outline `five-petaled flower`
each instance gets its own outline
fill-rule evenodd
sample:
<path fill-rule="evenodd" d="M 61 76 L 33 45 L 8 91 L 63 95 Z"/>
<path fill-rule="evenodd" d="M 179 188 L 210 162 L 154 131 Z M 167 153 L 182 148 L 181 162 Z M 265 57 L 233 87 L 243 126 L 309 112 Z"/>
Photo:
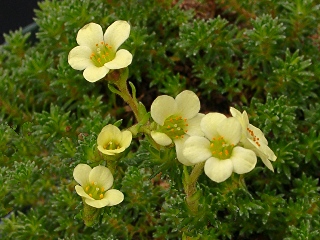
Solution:
<path fill-rule="evenodd" d="M 98 150 L 102 153 L 108 155 L 115 155 L 122 152 L 127 148 L 130 146 L 132 139 L 132 134 L 129 130 L 125 130 L 121 132 L 119 128 L 113 125 L 109 124 L 102 129 L 97 138 L 97 140 Z"/>
<path fill-rule="evenodd" d="M 111 69 L 119 69 L 124 68 L 131 64 L 132 60 L 132 54 L 128 51 L 124 49 L 117 50 L 123 42 L 129 37 L 130 31 L 130 26 L 128 22 L 119 20 L 110 25 L 103 35 L 102 26 L 95 23 L 89 23 L 79 30 L 76 39 L 79 45 L 71 50 L 68 57 L 68 61 L 72 68 L 79 70 L 84 70 L 83 75 L 86 80 L 90 82 L 94 82 L 99 80 L 105 76 Z"/>
<path fill-rule="evenodd" d="M 250 124 L 249 121 L 246 111 L 241 112 L 236 109 L 231 107 L 230 110 L 232 116 L 236 118 L 241 123 L 242 129 L 242 137 L 240 141 L 244 147 L 250 149 L 255 152 L 257 156 L 259 156 L 265 165 L 272 171 L 274 171 L 273 167 L 270 161 L 275 161 L 277 158 L 274 153 L 268 146 L 268 142 L 263 133 L 260 129 Z"/>
<path fill-rule="evenodd" d="M 239 143 L 241 136 L 241 126 L 238 120 L 232 117 L 228 118 L 224 115 L 219 113 L 209 113 L 202 118 L 200 125 L 205 137 L 197 136 L 192 136 L 187 139 L 184 145 L 183 152 L 184 155 L 190 162 L 195 163 L 205 162 L 204 169 L 205 174 L 212 180 L 216 182 L 220 182 L 224 181 L 231 176 L 232 172 L 243 174 L 249 172 L 255 167 L 257 160 L 256 154 L 253 151 L 236 145 Z"/>
<path fill-rule="evenodd" d="M 81 196 L 86 204 L 95 208 L 101 208 L 107 206 L 111 206 L 116 205 L 122 202 L 124 198 L 123 193 L 118 190 L 114 189 L 110 189 L 113 184 L 113 176 L 108 168 L 103 166 L 97 166 L 93 168 L 86 164 L 80 164 L 75 167 L 73 174 L 74 178 L 80 185 L 75 186 L 76 193 Z"/>
<path fill-rule="evenodd" d="M 158 124 L 157 129 L 151 132 L 152 138 L 160 145 L 167 146 L 174 142 L 176 147 L 176 151 L 178 160 L 185 165 L 194 165 L 184 157 L 182 153 L 182 147 L 187 138 L 194 135 L 199 136 L 203 136 L 203 133 L 200 128 L 200 121 L 204 115 L 199 113 L 200 107 L 200 103 L 199 99 L 195 93 L 188 90 L 186 90 L 177 95 L 175 99 L 167 95 L 158 96 L 151 105 L 151 115 L 154 121 Z"/>

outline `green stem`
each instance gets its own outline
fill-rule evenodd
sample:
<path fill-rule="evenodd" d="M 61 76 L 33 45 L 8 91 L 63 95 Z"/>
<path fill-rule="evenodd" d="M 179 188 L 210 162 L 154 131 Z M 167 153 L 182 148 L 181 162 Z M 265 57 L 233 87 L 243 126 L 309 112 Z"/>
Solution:
<path fill-rule="evenodd" d="M 129 72 L 128 68 L 124 68 L 126 69 L 115 70 L 107 75 L 107 79 L 108 81 L 113 83 L 118 89 L 119 90 L 114 89 L 113 87 L 109 85 L 109 89 L 113 92 L 117 94 L 129 105 L 133 112 L 138 122 L 140 121 L 138 105 L 139 105 L 136 99 L 132 97 L 131 93 L 130 93 L 127 85 L 128 73 Z"/>
<path fill-rule="evenodd" d="M 199 177 L 202 173 L 203 172 L 204 162 L 195 165 L 190 175 L 188 173 L 186 168 L 185 166 L 184 173 L 184 190 L 186 194 L 186 202 L 190 211 L 194 214 L 197 214 L 200 196 L 200 192 L 199 191 L 198 192 L 196 187 L 197 181 Z"/>
<path fill-rule="evenodd" d="M 91 227 L 96 221 L 99 216 L 100 210 L 101 209 L 95 208 L 86 204 L 84 200 L 83 201 L 83 220 L 86 226 Z"/>

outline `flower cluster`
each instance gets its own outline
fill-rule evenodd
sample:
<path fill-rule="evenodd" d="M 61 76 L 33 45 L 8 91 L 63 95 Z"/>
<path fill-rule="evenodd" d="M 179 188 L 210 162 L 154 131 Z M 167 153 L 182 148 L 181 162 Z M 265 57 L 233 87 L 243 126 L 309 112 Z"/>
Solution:
<path fill-rule="evenodd" d="M 75 186 L 75 191 L 82 197 L 84 204 L 96 208 L 115 205 L 123 202 L 124 196 L 119 190 L 112 189 L 114 165 L 119 160 L 132 141 L 132 130 L 136 134 L 141 127 L 143 133 L 150 134 L 154 141 L 161 146 L 175 146 L 177 160 L 187 166 L 197 165 L 193 168 L 199 170 L 194 172 L 199 176 L 203 168 L 206 175 L 215 182 L 222 182 L 229 178 L 233 172 L 239 174 L 249 173 L 257 164 L 257 157 L 261 158 L 264 164 L 273 172 L 273 167 L 270 161 L 275 161 L 276 157 L 272 150 L 268 147 L 268 143 L 261 130 L 250 124 L 246 111 L 242 113 L 231 107 L 230 111 L 232 116 L 228 117 L 220 113 L 210 113 L 204 114 L 200 113 L 200 100 L 194 92 L 187 90 L 183 91 L 174 98 L 166 95 L 158 96 L 151 105 L 150 114 L 146 114 L 145 107 L 140 105 L 135 97 L 135 88 L 131 85 L 134 97 L 130 95 L 126 85 L 127 77 L 124 73 L 121 83 L 112 82 L 118 88 L 113 91 L 121 96 L 133 110 L 137 119 L 136 130 L 131 129 L 122 131 L 116 126 L 109 124 L 102 129 L 97 138 L 97 149 L 110 168 L 100 165 L 93 168 L 86 164 L 79 164 L 73 171 L 74 179 L 80 184 Z M 72 68 L 79 70 L 84 70 L 83 74 L 85 79 L 91 82 L 97 81 L 105 76 L 110 71 L 127 67 L 132 62 L 132 54 L 126 50 L 122 49 L 118 50 L 121 44 L 129 37 L 130 25 L 125 21 L 116 21 L 108 27 L 104 35 L 100 25 L 93 23 L 89 23 L 79 30 L 76 40 L 79 45 L 71 50 L 68 57 L 68 61 Z M 192 187 L 193 183 L 185 180 L 185 189 L 188 197 L 196 194 Z M 187 202 L 195 212 L 194 200 L 188 198 Z M 139 117 L 139 108 L 142 112 L 143 122 Z M 150 123 L 149 115 L 154 121 Z"/>
<path fill-rule="evenodd" d="M 74 178 L 80 185 L 75 186 L 76 191 L 84 200 L 86 204 L 95 208 L 99 208 L 116 205 L 122 202 L 124 198 L 123 194 L 118 190 L 112 189 L 108 190 L 113 184 L 113 176 L 111 172 L 107 167 L 101 166 L 94 167 L 93 170 L 88 164 L 78 164 L 74 170 L 73 174 Z M 130 131 L 126 130 L 121 132 L 119 128 L 108 123 L 101 131 L 97 138 L 97 147 L 100 152 L 106 155 L 114 156 L 122 152 L 130 146 L 132 139 L 132 135 Z"/>
<path fill-rule="evenodd" d="M 245 111 L 241 114 L 237 109 L 229 108 L 232 116 L 228 118 L 224 115 L 219 113 L 209 113 L 205 115 L 199 113 L 200 107 L 200 103 L 198 97 L 192 91 L 183 91 L 174 99 L 166 95 L 160 96 L 154 101 L 151 107 L 151 116 L 158 125 L 157 129 L 150 134 L 156 142 L 161 145 L 166 146 L 174 142 L 176 147 L 177 159 L 185 165 L 189 166 L 204 162 L 204 172 L 210 179 L 216 182 L 221 182 L 230 177 L 233 172 L 240 174 L 247 173 L 253 169 L 257 162 L 257 156 L 261 158 L 263 162 L 269 169 L 274 171 L 270 161 L 275 161 L 276 157 L 272 150 L 268 147 L 268 143 L 261 130 L 255 127 L 249 123 L 248 117 Z"/>
<path fill-rule="evenodd" d="M 132 54 L 128 51 L 124 49 L 117 50 L 123 42 L 129 37 L 130 31 L 130 25 L 125 21 L 116 21 L 108 27 L 104 34 L 101 26 L 95 23 L 89 23 L 79 30 L 76 39 L 79 46 L 75 47 L 69 52 L 68 61 L 72 68 L 79 70 L 84 70 L 83 75 L 87 81 L 92 82 L 98 81 L 102 78 L 111 70 L 124 68 L 131 64 L 132 58 Z M 86 164 L 78 164 L 74 170 L 73 174 L 74 178 L 80 185 L 75 186 L 76 192 L 82 197 L 85 204 L 95 208 L 101 208 L 107 206 L 112 206 L 121 203 L 125 197 L 119 190 L 111 189 L 113 182 L 113 176 L 110 170 L 106 167 L 100 165 L 93 168 Z M 107 155 L 112 160 L 117 159 L 112 157 L 118 156 L 130 146 L 132 139 L 132 133 L 126 130 L 121 132 L 119 128 L 108 123 L 101 131 L 97 138 L 97 149 L 103 154 Z"/>

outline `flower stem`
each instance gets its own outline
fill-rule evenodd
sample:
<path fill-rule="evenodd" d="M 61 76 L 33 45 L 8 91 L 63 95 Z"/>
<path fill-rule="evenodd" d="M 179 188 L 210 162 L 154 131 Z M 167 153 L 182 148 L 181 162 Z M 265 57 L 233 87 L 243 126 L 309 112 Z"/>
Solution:
<path fill-rule="evenodd" d="M 133 98 L 129 91 L 127 84 L 128 74 L 129 71 L 128 68 L 124 68 L 126 69 L 115 70 L 109 74 L 106 76 L 108 76 L 107 80 L 111 82 L 117 87 L 119 91 L 118 91 L 111 86 L 109 84 L 109 89 L 113 92 L 117 94 L 129 105 L 133 112 L 138 122 L 140 121 L 139 106 L 138 102 L 137 102 L 136 98 Z"/>
<path fill-rule="evenodd" d="M 196 185 L 199 177 L 202 173 L 203 171 L 204 163 L 200 163 L 195 165 L 190 175 L 187 171 L 187 169 L 185 165 L 184 168 L 184 190 L 186 194 L 186 202 L 189 209 L 193 214 L 197 214 L 200 196 L 201 195 L 200 191 L 197 191 Z"/>
<path fill-rule="evenodd" d="M 86 226 L 91 227 L 95 223 L 98 216 L 99 216 L 100 210 L 100 209 L 95 208 L 86 204 L 84 200 L 83 201 L 83 220 Z"/>

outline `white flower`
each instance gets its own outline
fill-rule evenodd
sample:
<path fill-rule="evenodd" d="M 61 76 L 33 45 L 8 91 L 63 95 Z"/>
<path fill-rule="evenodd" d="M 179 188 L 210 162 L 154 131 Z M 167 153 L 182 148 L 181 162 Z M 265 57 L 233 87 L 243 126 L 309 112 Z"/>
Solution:
<path fill-rule="evenodd" d="M 124 198 L 123 193 L 118 190 L 114 189 L 110 189 L 113 184 L 113 177 L 109 169 L 103 166 L 97 166 L 92 169 L 89 165 L 85 164 L 80 164 L 75 167 L 73 173 L 74 178 L 80 185 L 75 185 L 75 189 L 78 195 L 84 198 L 85 203 L 93 207 L 97 208 L 101 208 L 107 206 L 111 206 L 116 205 L 122 202 Z"/>
<path fill-rule="evenodd" d="M 99 80 L 105 76 L 109 71 L 111 69 L 119 69 L 124 68 L 131 64 L 132 60 L 132 54 L 126 50 L 122 49 L 117 51 L 120 45 L 129 37 L 130 31 L 130 25 L 125 21 L 116 21 L 109 26 L 104 34 L 101 26 L 95 23 L 89 23 L 79 30 L 76 39 L 79 45 L 71 50 L 68 57 L 68 61 L 72 68 L 79 70 L 84 70 L 83 75 L 86 80 L 90 82 L 94 82 Z"/>
<path fill-rule="evenodd" d="M 97 138 L 98 150 L 102 153 L 108 155 L 115 155 L 122 152 L 127 148 L 130 146 L 132 139 L 132 134 L 130 131 L 126 130 L 121 132 L 120 129 L 113 125 L 109 124 L 102 129 Z"/>
<path fill-rule="evenodd" d="M 158 128 L 154 131 L 151 132 L 152 138 L 159 144 L 163 146 L 167 146 L 174 142 L 176 146 L 177 157 L 180 162 L 186 165 L 194 165 L 186 159 L 185 159 L 181 152 L 183 144 L 188 137 L 193 135 L 202 136 L 204 135 L 200 128 L 200 121 L 204 115 L 199 113 L 200 107 L 200 103 L 199 99 L 195 93 L 189 90 L 185 90 L 179 94 L 175 98 L 165 95 L 160 96 L 155 99 L 151 106 L 151 115 L 154 121 L 158 124 Z"/>
<path fill-rule="evenodd" d="M 272 171 L 274 171 L 273 167 L 270 161 L 275 161 L 277 158 L 274 153 L 268 146 L 268 142 L 263 133 L 260 129 L 250 124 L 249 121 L 246 111 L 243 111 L 242 115 L 241 112 L 231 107 L 230 109 L 231 115 L 240 121 L 242 128 L 242 137 L 240 142 L 242 143 L 244 147 L 253 150 L 261 159 L 266 166 Z"/>
<path fill-rule="evenodd" d="M 195 164 L 205 161 L 204 170 L 205 174 L 212 180 L 216 182 L 220 182 L 224 181 L 231 176 L 232 172 L 243 174 L 249 172 L 255 167 L 257 159 L 256 158 L 256 154 L 251 150 L 236 146 L 239 142 L 241 137 L 241 126 L 238 120 L 234 118 L 228 118 L 224 115 L 219 113 L 210 113 L 203 117 L 200 124 L 201 128 L 204 133 L 205 137 L 197 136 L 192 136 L 187 139 L 184 145 L 183 152 L 184 156 L 191 162 Z"/>

